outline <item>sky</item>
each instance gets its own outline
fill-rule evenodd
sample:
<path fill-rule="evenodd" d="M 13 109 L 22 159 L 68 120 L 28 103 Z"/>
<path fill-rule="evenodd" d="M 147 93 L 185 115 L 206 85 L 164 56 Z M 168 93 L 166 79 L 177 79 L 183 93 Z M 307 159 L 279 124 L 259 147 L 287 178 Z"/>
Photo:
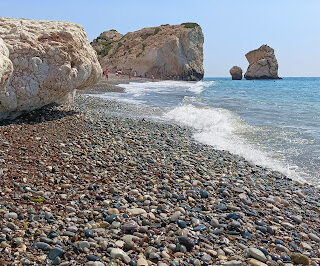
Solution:
<path fill-rule="evenodd" d="M 229 69 L 234 65 L 238 65 L 245 71 L 249 65 L 244 55 L 249 51 L 257 48 L 266 43 L 274 49 L 279 65 L 279 76 L 307 76 L 320 77 L 320 0 L 191 0 L 163 0 L 159 1 L 147 0 L 62 0 L 0 0 L 0 16 L 6 17 L 70 21 L 80 24 L 85 28 L 90 42 L 102 32 L 109 29 L 115 29 L 124 34 L 145 27 L 155 26 L 163 24 L 180 24 L 184 22 L 196 22 L 201 25 L 205 36 L 204 51 L 204 65 L 206 77 L 224 77 L 229 76 Z"/>

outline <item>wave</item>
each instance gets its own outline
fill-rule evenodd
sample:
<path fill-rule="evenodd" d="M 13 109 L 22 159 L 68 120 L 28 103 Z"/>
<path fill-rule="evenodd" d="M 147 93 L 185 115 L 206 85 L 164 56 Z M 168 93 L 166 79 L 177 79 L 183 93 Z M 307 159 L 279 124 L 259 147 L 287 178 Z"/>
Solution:
<path fill-rule="evenodd" d="M 198 82 L 192 85 L 189 89 L 190 92 L 195 92 L 193 93 L 199 94 L 205 89 L 209 87 L 211 87 L 215 85 L 215 81 L 198 81 Z"/>
<path fill-rule="evenodd" d="M 162 92 L 174 92 L 181 91 L 183 92 L 188 91 L 196 94 L 200 94 L 204 89 L 214 85 L 216 83 L 213 81 L 200 81 L 196 82 L 178 81 L 157 81 L 153 82 L 131 82 L 127 84 L 119 84 L 119 86 L 125 89 L 125 92 L 130 94 L 134 97 L 140 97 L 145 95 L 149 93 Z"/>
<path fill-rule="evenodd" d="M 255 164 L 275 170 L 296 179 L 302 180 L 296 171 L 298 167 L 293 165 L 288 165 L 278 159 L 273 158 L 273 155 L 265 151 L 263 151 L 251 144 L 244 138 L 240 137 L 255 129 L 247 124 L 237 115 L 226 109 L 200 106 L 195 106 L 191 104 L 187 104 L 175 108 L 164 115 L 165 118 L 178 123 L 192 128 L 195 130 L 194 137 L 199 142 L 210 145 L 219 150 L 225 150 L 243 157 L 247 160 Z"/>

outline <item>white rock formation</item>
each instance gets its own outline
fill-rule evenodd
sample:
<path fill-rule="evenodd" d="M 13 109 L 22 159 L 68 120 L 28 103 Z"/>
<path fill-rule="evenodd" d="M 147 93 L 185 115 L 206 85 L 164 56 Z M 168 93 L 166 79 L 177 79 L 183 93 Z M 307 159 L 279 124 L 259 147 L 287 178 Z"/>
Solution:
<path fill-rule="evenodd" d="M 274 53 L 274 49 L 273 49 L 267 45 L 262 45 L 261 47 L 246 54 L 246 57 L 249 63 L 249 65 L 247 71 L 244 76 L 247 79 L 279 79 L 278 74 L 278 63 Z"/>
<path fill-rule="evenodd" d="M 21 112 L 36 109 L 52 103 L 61 103 L 65 102 L 71 98 L 75 89 L 81 89 L 95 84 L 101 75 L 102 71 L 95 52 L 88 42 L 86 34 L 81 26 L 69 22 L 49 21 L 41 21 L 21 19 L 0 18 L 0 62 L 0 119 L 15 117 Z"/>
<path fill-rule="evenodd" d="M 204 74 L 203 63 L 203 47 L 204 37 L 200 26 L 195 23 L 184 23 L 180 25 L 163 25 L 158 27 L 146 28 L 133 32 L 129 32 L 123 36 L 114 30 L 104 32 L 96 39 L 91 44 L 97 52 L 102 67 L 110 69 L 113 72 L 119 69 L 124 73 L 133 75 L 135 72 L 139 76 L 151 78 L 152 74 L 163 79 L 198 80 L 202 79 Z"/>

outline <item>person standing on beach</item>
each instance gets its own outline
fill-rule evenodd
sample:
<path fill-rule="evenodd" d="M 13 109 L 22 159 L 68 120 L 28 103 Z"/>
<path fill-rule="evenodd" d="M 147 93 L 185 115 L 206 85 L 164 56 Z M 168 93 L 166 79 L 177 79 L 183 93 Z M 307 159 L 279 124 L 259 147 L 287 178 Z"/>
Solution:
<path fill-rule="evenodd" d="M 108 80 L 109 73 L 109 69 L 106 69 L 104 72 L 104 74 L 107 80 Z"/>

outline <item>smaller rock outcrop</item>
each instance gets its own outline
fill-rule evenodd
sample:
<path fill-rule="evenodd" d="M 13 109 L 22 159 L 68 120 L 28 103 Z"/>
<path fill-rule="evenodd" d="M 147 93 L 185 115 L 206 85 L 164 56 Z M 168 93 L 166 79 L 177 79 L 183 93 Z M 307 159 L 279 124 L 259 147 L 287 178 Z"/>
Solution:
<path fill-rule="evenodd" d="M 274 53 L 274 49 L 273 49 L 267 45 L 262 45 L 261 47 L 246 54 L 246 57 L 249 63 L 249 65 L 246 73 L 245 73 L 244 77 L 249 80 L 254 79 L 279 79 L 278 74 L 278 63 Z"/>
<path fill-rule="evenodd" d="M 242 69 L 238 66 L 234 66 L 230 69 L 230 73 L 232 77 L 232 80 L 241 80 L 242 78 Z"/>

